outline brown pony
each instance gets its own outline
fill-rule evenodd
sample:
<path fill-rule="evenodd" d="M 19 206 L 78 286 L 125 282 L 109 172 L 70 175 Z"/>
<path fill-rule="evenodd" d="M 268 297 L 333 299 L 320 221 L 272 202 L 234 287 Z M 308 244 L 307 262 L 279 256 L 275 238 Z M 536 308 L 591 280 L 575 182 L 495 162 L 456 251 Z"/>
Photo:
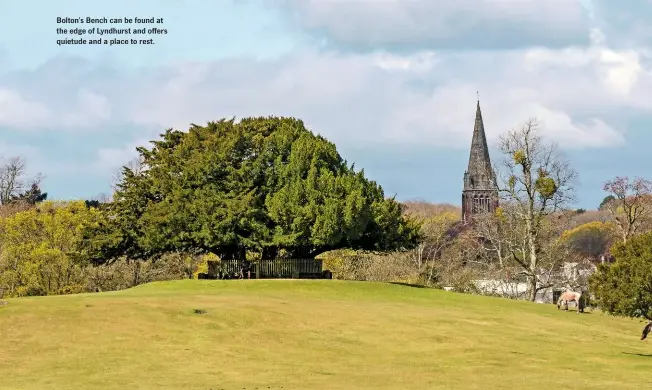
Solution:
<path fill-rule="evenodd" d="M 584 311 L 584 303 L 582 299 L 581 300 L 582 294 L 581 292 L 575 292 L 568 290 L 561 294 L 557 302 L 558 311 L 559 310 L 563 300 L 566 308 L 565 310 L 568 310 L 568 302 L 574 301 L 576 304 L 578 314 Z"/>
<path fill-rule="evenodd" d="M 645 340 L 652 329 L 652 322 L 649 322 L 644 328 L 642 332 L 641 340 Z"/>

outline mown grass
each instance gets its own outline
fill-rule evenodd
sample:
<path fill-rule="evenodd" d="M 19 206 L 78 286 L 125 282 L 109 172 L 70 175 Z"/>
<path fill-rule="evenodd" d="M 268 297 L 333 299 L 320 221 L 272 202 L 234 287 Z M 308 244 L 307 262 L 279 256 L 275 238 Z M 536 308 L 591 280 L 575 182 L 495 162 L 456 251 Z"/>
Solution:
<path fill-rule="evenodd" d="M 0 389 L 9 389 L 373 389 L 636 389 L 652 387 L 652 346 L 638 340 L 643 323 L 595 313 L 581 315 L 557 310 L 555 306 L 475 296 L 391 284 L 331 281 L 184 281 L 152 283 L 120 292 L 34 298 L 11 299 L 7 305 L 0 307 Z"/>

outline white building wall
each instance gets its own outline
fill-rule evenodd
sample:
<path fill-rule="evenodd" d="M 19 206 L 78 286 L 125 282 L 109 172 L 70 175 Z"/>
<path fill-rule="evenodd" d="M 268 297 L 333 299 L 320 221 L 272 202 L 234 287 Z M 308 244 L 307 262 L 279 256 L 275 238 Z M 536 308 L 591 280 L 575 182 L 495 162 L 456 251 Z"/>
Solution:
<path fill-rule="evenodd" d="M 538 291 L 535 302 L 542 303 L 555 303 L 553 297 L 555 291 L 561 291 L 575 288 L 569 284 L 587 277 L 595 270 L 595 266 L 588 269 L 578 269 L 578 263 L 564 263 L 560 274 L 555 275 L 556 279 L 567 282 L 566 286 L 561 285 L 543 289 Z M 522 299 L 526 296 L 528 287 L 527 283 L 492 279 L 479 279 L 472 282 L 483 295 L 495 295 L 508 298 L 517 299 Z M 452 287 L 445 287 L 445 290 L 452 291 Z"/>

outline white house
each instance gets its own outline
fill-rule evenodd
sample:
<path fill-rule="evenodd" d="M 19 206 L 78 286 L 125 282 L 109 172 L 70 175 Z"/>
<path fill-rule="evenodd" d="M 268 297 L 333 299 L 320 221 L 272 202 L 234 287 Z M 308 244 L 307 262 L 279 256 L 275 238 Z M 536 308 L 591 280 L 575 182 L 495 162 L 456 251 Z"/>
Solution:
<path fill-rule="evenodd" d="M 544 284 L 552 283 L 553 287 L 545 288 L 538 291 L 535 301 L 539 303 L 555 303 L 559 294 L 567 289 L 579 289 L 586 284 L 586 280 L 591 273 L 595 271 L 595 266 L 581 266 L 577 263 L 572 263 L 568 262 L 563 264 L 561 271 L 553 274 L 540 274 L 540 282 Z M 496 295 L 508 298 L 518 299 L 526 296 L 528 288 L 528 284 L 524 282 L 494 279 L 479 279 L 472 282 L 483 295 Z M 452 287 L 445 287 L 445 290 L 451 291 Z"/>

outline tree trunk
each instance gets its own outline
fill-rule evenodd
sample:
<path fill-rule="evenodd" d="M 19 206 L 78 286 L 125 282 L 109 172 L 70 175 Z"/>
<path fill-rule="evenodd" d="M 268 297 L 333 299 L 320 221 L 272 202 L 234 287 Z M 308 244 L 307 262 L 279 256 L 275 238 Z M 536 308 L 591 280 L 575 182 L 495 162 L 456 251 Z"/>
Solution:
<path fill-rule="evenodd" d="M 141 265 L 139 260 L 134 260 L 133 267 L 134 265 L 133 272 L 133 278 L 132 285 L 137 287 L 140 283 L 140 265 Z"/>
<path fill-rule="evenodd" d="M 532 232 L 533 228 L 531 220 L 527 222 L 528 233 L 529 265 L 529 270 L 530 275 L 528 279 L 529 285 L 529 295 L 528 299 L 533 302 L 534 302 L 536 298 L 538 277 L 537 275 L 538 263 L 538 256 L 537 251 L 536 240 L 535 236 Z"/>
<path fill-rule="evenodd" d="M 537 284 L 538 278 L 535 276 L 529 276 L 528 279 L 528 285 L 529 283 L 528 290 L 528 298 L 531 302 L 535 302 L 536 298 L 537 288 Z"/>
<path fill-rule="evenodd" d="M 430 264 L 430 270 L 427 281 L 426 285 L 429 286 L 430 286 L 431 283 L 434 276 L 434 270 L 435 266 L 434 261 Z"/>
<path fill-rule="evenodd" d="M 304 258 L 313 259 L 317 256 L 324 253 L 329 251 L 333 249 L 331 248 L 333 247 L 326 246 L 322 247 L 314 248 L 312 251 L 303 249 L 301 250 L 301 254 L 298 258 Z"/>

